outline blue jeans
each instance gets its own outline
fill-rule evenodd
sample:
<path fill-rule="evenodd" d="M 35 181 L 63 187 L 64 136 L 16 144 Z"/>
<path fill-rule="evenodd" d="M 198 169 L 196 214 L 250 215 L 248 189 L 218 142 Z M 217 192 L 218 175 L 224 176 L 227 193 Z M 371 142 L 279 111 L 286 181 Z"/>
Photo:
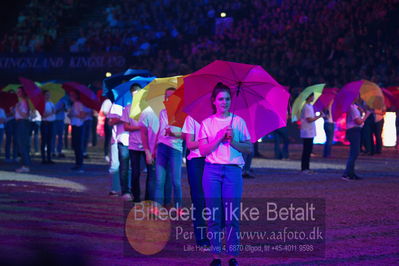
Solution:
<path fill-rule="evenodd" d="M 324 125 L 324 129 L 326 136 L 326 141 L 324 145 L 323 156 L 324 158 L 329 157 L 331 154 L 331 150 L 334 134 L 334 123 L 329 122 L 325 122 Z"/>
<path fill-rule="evenodd" d="M 205 206 L 205 202 L 204 193 L 202 185 L 202 181 L 205 162 L 205 158 L 194 158 L 186 161 L 187 167 L 187 174 L 190 187 L 190 191 L 192 203 L 194 208 L 194 218 L 193 223 L 195 236 L 197 245 L 201 246 L 210 244 L 209 241 L 203 233 L 201 233 L 201 228 L 206 228 L 206 222 L 203 217 L 202 213 Z"/>
<path fill-rule="evenodd" d="M 83 153 L 82 149 L 83 145 L 83 137 L 82 139 L 84 129 L 82 124 L 82 126 L 72 126 L 72 147 L 74 151 L 75 155 L 75 164 L 77 167 L 81 167 L 83 164 Z"/>
<path fill-rule="evenodd" d="M 141 202 L 140 180 L 141 166 L 141 160 L 146 157 L 144 151 L 129 150 L 130 156 L 131 166 L 132 172 L 131 176 L 132 188 L 132 193 L 134 198 L 134 202 Z M 146 164 L 147 172 L 145 200 L 154 200 L 154 191 L 156 178 L 155 175 L 155 166 Z"/>
<path fill-rule="evenodd" d="M 355 175 L 355 162 L 360 152 L 360 148 L 361 128 L 359 127 L 353 127 L 355 128 L 351 128 L 346 131 L 346 137 L 350 143 L 349 157 L 346 164 L 346 168 L 343 174 L 351 177 L 351 176 Z"/>
<path fill-rule="evenodd" d="M 113 143 L 111 146 L 110 151 L 111 149 L 110 158 L 110 164 L 109 173 L 111 174 L 112 178 L 111 190 L 116 192 L 120 192 L 121 190 L 120 178 L 119 173 L 119 166 L 118 149 L 118 145 L 117 143 Z"/>
<path fill-rule="evenodd" d="M 62 152 L 63 144 L 64 126 L 64 120 L 56 120 L 55 119 L 53 128 L 54 127 L 52 139 L 52 152 L 54 155 L 55 151 L 59 154 Z"/>
<path fill-rule="evenodd" d="M 174 201 L 175 205 L 182 206 L 182 199 L 181 176 L 182 154 L 183 153 L 178 150 L 172 148 L 162 143 L 158 144 L 156 159 L 156 174 L 155 197 L 155 201 L 165 206 L 170 205 L 172 201 L 171 197 L 172 191 L 172 183 L 173 185 Z"/>
<path fill-rule="evenodd" d="M 122 194 L 126 194 L 130 193 L 129 184 L 128 186 L 129 180 L 129 153 L 128 146 L 124 146 L 122 143 L 118 143 L 118 148 L 119 168 L 119 175 L 121 187 Z"/>
<path fill-rule="evenodd" d="M 240 167 L 232 165 L 213 164 L 205 163 L 203 178 L 203 188 L 205 196 L 206 207 L 216 214 L 210 216 L 208 222 L 208 231 L 212 237 L 210 239 L 213 254 L 220 254 L 222 250 L 221 239 L 216 235 L 222 232 L 223 224 L 222 219 L 223 215 L 221 205 L 230 210 L 230 206 L 234 210 L 240 207 L 242 192 L 242 171 Z M 238 252 L 236 248 L 239 243 L 239 220 L 229 212 L 225 214 L 225 227 L 226 249 L 227 253 L 234 256 L 238 254 Z M 237 210 L 238 217 L 240 212 Z"/>
<path fill-rule="evenodd" d="M 7 159 L 11 159 L 11 146 L 12 148 L 12 159 L 16 159 L 18 151 L 17 142 L 16 123 L 16 119 L 12 119 L 8 121 L 7 121 L 5 125 L 6 142 L 5 147 L 5 158 Z"/>
<path fill-rule="evenodd" d="M 276 159 L 287 159 L 289 156 L 288 152 L 289 142 L 288 131 L 287 127 L 283 127 L 278 129 L 273 132 L 274 138 L 274 155 Z M 281 150 L 280 144 L 281 146 L 281 141 L 283 143 L 283 147 Z"/>
<path fill-rule="evenodd" d="M 25 166 L 29 167 L 31 165 L 30 150 L 29 152 L 30 146 L 30 138 L 29 138 L 31 130 L 31 123 L 29 120 L 25 119 L 19 119 L 21 120 L 16 120 L 16 130 L 17 136 L 18 150 L 21 156 L 22 160 L 22 165 Z"/>

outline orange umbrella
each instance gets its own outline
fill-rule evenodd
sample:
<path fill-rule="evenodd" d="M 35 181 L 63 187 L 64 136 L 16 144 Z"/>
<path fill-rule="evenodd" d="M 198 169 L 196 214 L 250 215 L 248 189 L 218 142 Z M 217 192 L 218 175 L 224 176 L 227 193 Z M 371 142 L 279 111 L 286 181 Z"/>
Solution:
<path fill-rule="evenodd" d="M 169 126 L 170 125 L 178 127 L 183 127 L 184 122 L 187 115 L 183 110 L 184 90 L 184 83 L 178 87 L 178 88 L 164 103 L 167 113 L 169 122 Z"/>
<path fill-rule="evenodd" d="M 385 107 L 385 102 L 383 93 L 380 87 L 376 84 L 372 82 L 363 79 L 363 83 L 360 89 L 360 96 L 364 101 L 367 105 L 373 109 L 384 109 Z"/>

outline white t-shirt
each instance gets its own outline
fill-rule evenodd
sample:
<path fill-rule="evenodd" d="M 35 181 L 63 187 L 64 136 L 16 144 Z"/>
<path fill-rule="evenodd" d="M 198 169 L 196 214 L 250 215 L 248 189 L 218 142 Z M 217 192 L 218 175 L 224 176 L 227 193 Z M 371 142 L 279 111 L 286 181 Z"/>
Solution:
<path fill-rule="evenodd" d="M 111 107 L 112 107 L 112 103 L 111 100 L 107 99 L 102 103 L 102 105 L 100 110 L 106 117 L 110 111 Z"/>
<path fill-rule="evenodd" d="M 201 125 L 194 119 L 190 116 L 187 116 L 184 122 L 184 124 L 182 128 L 182 132 L 186 134 L 189 134 L 194 135 L 194 141 L 198 141 L 198 138 Z M 191 160 L 193 158 L 198 158 L 203 157 L 200 153 L 199 149 L 198 148 L 196 149 L 190 150 L 189 154 L 187 158 L 189 160 Z"/>
<path fill-rule="evenodd" d="M 70 120 L 71 120 L 70 124 L 73 126 L 82 126 L 84 121 L 84 120 L 76 116 L 82 112 L 83 110 L 83 105 L 81 102 L 77 101 L 76 101 L 72 104 L 72 108 L 70 110 Z"/>
<path fill-rule="evenodd" d="M 346 128 L 348 129 L 356 127 L 361 127 L 364 125 L 362 124 L 360 125 L 355 122 L 356 118 L 361 118 L 361 114 L 359 110 L 355 104 L 352 104 L 349 109 L 347 113 L 346 122 Z"/>
<path fill-rule="evenodd" d="M 117 142 L 122 144 L 125 146 L 129 146 L 129 132 L 127 131 L 125 131 L 123 122 L 119 122 L 121 123 L 116 124 L 116 140 Z M 117 118 L 121 119 L 122 117 L 123 112 L 123 108 L 122 106 L 117 104 L 113 104 L 107 117 L 110 118 Z"/>
<path fill-rule="evenodd" d="M 144 150 L 142 143 L 140 130 L 137 130 L 133 131 L 128 131 L 129 135 L 129 147 L 127 147 L 131 150 L 142 151 Z M 139 122 L 129 117 L 130 110 L 131 108 L 131 104 L 129 104 L 123 109 L 123 113 L 121 118 L 121 122 L 122 121 L 131 125 L 131 126 L 135 126 L 139 127 L 140 126 Z"/>
<path fill-rule="evenodd" d="M 149 105 L 148 107 L 144 109 L 140 115 L 139 120 L 139 122 L 141 126 L 145 126 L 147 129 L 148 139 L 148 143 L 151 153 L 154 153 L 156 144 L 157 144 L 157 135 L 159 128 L 159 120 L 153 110 Z"/>
<path fill-rule="evenodd" d="M 221 142 L 218 146 L 214 151 L 207 155 L 205 161 L 210 163 L 217 164 L 236 164 L 242 168 L 245 163 L 241 152 L 232 147 L 228 142 Z M 207 118 L 202 121 L 198 139 L 207 139 L 209 143 L 213 141 L 216 137 L 217 133 L 224 128 L 230 125 L 232 117 L 231 113 L 230 116 L 225 118 L 219 118 L 214 115 Z M 238 142 L 244 142 L 250 140 L 250 135 L 245 122 L 241 117 L 235 115 L 232 124 L 234 140 Z"/>
<path fill-rule="evenodd" d="M 312 138 L 316 136 L 316 132 L 315 121 L 311 122 L 307 122 L 306 118 L 311 118 L 315 117 L 314 112 L 313 106 L 310 104 L 305 104 L 302 110 L 301 115 L 301 122 L 300 137 L 303 138 Z"/>
<path fill-rule="evenodd" d="M 16 104 L 15 113 L 15 118 L 16 120 L 23 119 L 28 119 L 29 115 L 29 110 L 28 105 L 26 100 L 21 100 Z"/>
<path fill-rule="evenodd" d="M 4 124 L 6 120 L 7 119 L 6 116 L 5 112 L 3 108 L 0 108 L 0 120 L 3 119 L 4 121 L 4 122 L 0 122 L 0 128 L 4 128 Z"/>
<path fill-rule="evenodd" d="M 92 109 L 84 105 L 83 106 L 83 110 L 85 114 L 85 117 L 82 119 L 85 121 L 94 119 L 93 118 L 93 113 Z"/>
<path fill-rule="evenodd" d="M 46 117 L 43 116 L 42 119 L 42 121 L 46 121 L 50 122 L 55 121 L 55 107 L 53 103 L 49 101 L 47 101 L 45 105 L 45 109 L 44 113 L 47 114 L 53 113 L 52 114 Z"/>
<path fill-rule="evenodd" d="M 158 142 L 166 145 L 174 149 L 178 150 L 182 152 L 183 148 L 182 147 L 182 139 L 171 136 L 165 136 L 166 128 L 170 128 L 173 133 L 176 133 L 181 132 L 182 129 L 178 127 L 168 125 L 168 119 L 166 109 L 162 109 L 159 115 L 159 129 Z"/>

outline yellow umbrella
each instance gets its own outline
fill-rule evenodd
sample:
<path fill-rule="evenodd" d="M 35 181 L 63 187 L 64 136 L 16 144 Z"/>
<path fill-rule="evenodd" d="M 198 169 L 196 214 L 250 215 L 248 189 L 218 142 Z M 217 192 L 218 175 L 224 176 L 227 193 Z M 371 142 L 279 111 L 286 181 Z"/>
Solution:
<path fill-rule="evenodd" d="M 321 95 L 323 91 L 325 84 L 317 84 L 308 87 L 300 93 L 293 103 L 292 112 L 292 119 L 291 117 L 292 122 L 298 121 L 300 119 L 302 110 L 307 98 L 312 94 L 314 95 L 314 99 L 312 103 L 310 104 L 314 104 Z"/>
<path fill-rule="evenodd" d="M 140 114 L 146 107 L 151 106 L 155 114 L 158 115 L 161 110 L 165 108 L 164 103 L 164 96 L 166 89 L 172 87 L 176 88 L 182 84 L 183 82 L 182 76 L 173 76 L 175 77 L 156 78 L 145 87 L 136 93 L 134 94 L 130 112 L 130 117 L 136 120 L 138 120 Z"/>
<path fill-rule="evenodd" d="M 360 96 L 364 101 L 367 105 L 373 109 L 384 109 L 385 107 L 384 96 L 382 91 L 380 87 L 376 84 L 372 82 L 365 80 L 363 80 L 363 84 L 360 89 Z"/>
<path fill-rule="evenodd" d="M 9 84 L 2 89 L 5 92 L 16 92 L 19 87 L 21 87 L 21 85 L 19 84 Z"/>
<path fill-rule="evenodd" d="M 50 82 L 42 85 L 41 84 L 41 89 L 44 90 L 48 90 L 50 93 L 50 101 L 54 103 L 57 103 L 61 98 L 65 96 L 65 91 L 62 87 L 62 84 L 54 83 Z"/>

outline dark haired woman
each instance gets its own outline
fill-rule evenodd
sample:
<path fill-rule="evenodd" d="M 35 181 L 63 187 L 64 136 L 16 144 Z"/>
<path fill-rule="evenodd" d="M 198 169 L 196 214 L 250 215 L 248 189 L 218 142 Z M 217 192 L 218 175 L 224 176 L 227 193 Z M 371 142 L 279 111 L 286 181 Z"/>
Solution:
<path fill-rule="evenodd" d="M 29 135 L 30 128 L 29 115 L 30 112 L 28 103 L 27 102 L 27 97 L 25 92 L 22 88 L 18 88 L 17 93 L 18 98 L 18 102 L 15 108 L 16 130 L 18 150 L 21 155 L 22 161 L 22 167 L 16 169 L 16 172 L 23 173 L 30 172 L 30 168 L 31 160 L 29 152 L 30 145 L 29 140 L 30 140 Z"/>
<path fill-rule="evenodd" d="M 75 166 L 71 169 L 79 172 L 83 172 L 82 166 L 83 166 L 83 127 L 85 114 L 83 108 L 83 104 L 79 100 L 79 94 L 73 90 L 69 95 L 70 99 L 72 102 L 72 106 L 70 110 L 69 115 L 71 121 L 72 129 L 72 146 L 74 150 L 75 156 Z"/>
<path fill-rule="evenodd" d="M 222 83 L 218 83 L 212 92 L 211 101 L 214 110 L 214 114 L 202 121 L 201 128 L 199 134 L 199 149 L 202 156 L 206 156 L 203 178 L 203 186 L 206 204 L 207 209 L 211 210 L 212 215 L 208 221 L 208 232 L 214 236 L 220 234 L 222 230 L 222 211 L 220 206 L 234 209 L 239 208 L 242 192 L 242 169 L 245 163 L 243 158 L 242 153 L 250 153 L 252 149 L 250 141 L 250 136 L 245 121 L 240 117 L 229 112 L 231 103 L 231 93 L 229 88 Z M 226 235 L 231 236 L 226 239 L 226 252 L 230 256 L 229 265 L 238 265 L 237 261 L 234 257 L 238 255 L 238 249 L 239 241 L 237 234 L 239 231 L 239 222 L 234 216 L 229 213 L 225 213 L 225 223 Z M 211 247 L 214 257 L 211 265 L 221 265 L 220 255 L 222 250 L 221 239 L 217 237 L 210 237 Z"/>
<path fill-rule="evenodd" d="M 310 162 L 310 158 L 313 148 L 313 140 L 316 135 L 316 130 L 315 121 L 323 116 L 321 115 L 315 116 L 313 105 L 311 103 L 314 99 L 314 95 L 313 93 L 307 97 L 306 102 L 301 112 L 301 123 L 300 136 L 303 140 L 303 148 L 301 160 L 301 169 L 303 173 L 308 174 L 314 173 L 309 169 Z"/>

